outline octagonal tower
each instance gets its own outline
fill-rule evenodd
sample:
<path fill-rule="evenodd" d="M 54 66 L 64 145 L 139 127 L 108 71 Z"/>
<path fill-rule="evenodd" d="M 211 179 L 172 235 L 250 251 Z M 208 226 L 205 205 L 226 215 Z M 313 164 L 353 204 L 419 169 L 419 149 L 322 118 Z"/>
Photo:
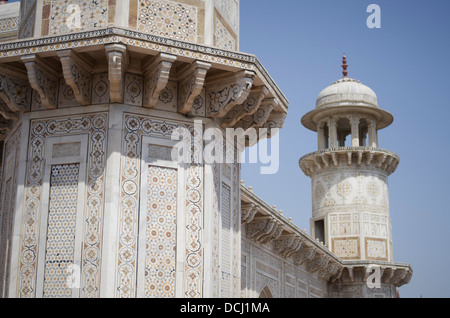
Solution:
<path fill-rule="evenodd" d="M 241 254 L 240 165 L 234 140 L 226 140 L 225 128 L 267 128 L 270 138 L 273 128 L 282 128 L 288 109 L 287 99 L 254 55 L 238 52 L 238 0 L 222 0 L 29 0 L 16 4 L 1 4 L 4 21 L 11 24 L 0 31 L 0 227 L 0 297 L 80 297 L 84 298 L 187 297 L 238 297 L 241 292 Z M 172 151 L 182 148 L 173 135 L 182 133 L 185 149 L 203 150 L 213 141 L 200 138 L 207 131 L 222 132 L 224 148 L 235 154 L 231 162 L 208 162 L 197 157 L 189 162 L 179 162 Z M 66 282 L 68 275 L 74 278 L 74 284 Z"/>
<path fill-rule="evenodd" d="M 373 90 L 354 79 L 348 77 L 346 59 L 344 55 L 343 64 L 343 77 L 322 91 L 317 98 L 316 109 L 306 114 L 302 119 L 302 125 L 318 134 L 318 151 L 300 158 L 300 166 L 303 172 L 312 179 L 312 206 L 311 233 L 317 239 L 324 242 L 336 255 L 344 260 L 366 260 L 393 261 L 391 224 L 389 209 L 388 176 L 395 171 L 399 163 L 399 157 L 393 152 L 379 148 L 378 139 L 378 131 L 390 125 L 393 121 L 393 116 L 378 106 L 376 94 Z"/>

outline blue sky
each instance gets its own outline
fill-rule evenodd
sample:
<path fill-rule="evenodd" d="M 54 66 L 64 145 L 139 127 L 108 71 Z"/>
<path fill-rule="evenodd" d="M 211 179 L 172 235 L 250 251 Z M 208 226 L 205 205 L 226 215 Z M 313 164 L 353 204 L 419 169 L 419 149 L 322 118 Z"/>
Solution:
<path fill-rule="evenodd" d="M 377 93 L 380 107 L 394 114 L 395 122 L 379 133 L 379 146 L 397 153 L 401 159 L 398 169 L 389 179 L 390 199 L 390 210 L 393 227 L 394 260 L 410 263 L 414 270 L 414 275 L 409 285 L 403 286 L 400 291 L 402 297 L 450 297 L 450 279 L 447 271 L 450 267 L 449 239 L 450 209 L 446 200 L 450 195 L 450 168 L 448 162 L 450 155 L 450 141 L 445 131 L 450 122 L 450 0 L 419 1 L 415 0 L 278 0 L 241 0 L 240 50 L 257 56 L 290 101 L 288 116 L 280 135 L 280 171 L 274 175 L 259 175 L 259 165 L 244 165 L 242 178 L 247 186 L 253 186 L 255 192 L 271 205 L 276 205 L 301 228 L 309 230 L 309 220 L 311 216 L 311 198 L 310 179 L 301 172 L 298 163 L 300 157 L 317 149 L 316 135 L 299 124 L 301 117 L 315 107 L 315 100 L 320 91 L 342 76 L 341 59 L 344 51 L 348 57 L 349 76 L 369 86 Z M 381 7 L 381 29 L 369 29 L 366 24 L 368 5 L 374 3 Z"/>

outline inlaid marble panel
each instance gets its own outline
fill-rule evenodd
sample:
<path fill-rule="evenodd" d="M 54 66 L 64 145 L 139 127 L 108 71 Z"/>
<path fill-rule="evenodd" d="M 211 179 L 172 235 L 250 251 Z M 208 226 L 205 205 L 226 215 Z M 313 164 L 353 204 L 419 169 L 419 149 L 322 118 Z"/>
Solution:
<path fill-rule="evenodd" d="M 139 31 L 180 40 L 193 42 L 197 41 L 197 19 L 198 11 L 197 7 L 182 3 L 173 1 L 159 0 L 141 0 L 138 4 L 137 27 Z"/>
<path fill-rule="evenodd" d="M 44 298 L 72 298 L 72 290 L 67 284 L 68 266 L 74 264 L 76 220 L 79 170 L 80 168 L 79 164 L 70 164 L 66 165 L 56 165 L 51 167 L 50 192 L 47 237 L 46 254 L 44 280 Z"/>
<path fill-rule="evenodd" d="M 177 201 L 177 170 L 168 168 L 149 166 L 148 181 L 147 221 L 146 232 L 147 241 L 146 248 L 145 285 L 145 296 L 155 298 L 175 298 L 176 261 L 176 223 Z"/>
<path fill-rule="evenodd" d="M 91 0 L 87 1 L 75 0 L 44 0 L 43 21 L 43 35 L 57 35 L 82 30 L 106 27 L 108 24 L 108 0 Z"/>
<path fill-rule="evenodd" d="M 387 255 L 387 244 L 386 240 L 382 239 L 366 239 L 366 258 L 370 259 L 383 260 L 387 260 L 388 256 Z"/>
<path fill-rule="evenodd" d="M 219 19 L 216 19 L 215 30 L 215 46 L 216 46 L 223 49 L 230 50 L 236 50 L 236 41 L 234 38 L 224 25 Z"/>
<path fill-rule="evenodd" d="M 332 251 L 339 257 L 343 259 L 359 259 L 360 257 L 360 247 L 359 238 L 345 238 L 341 239 L 333 239 L 332 242 Z"/>
<path fill-rule="evenodd" d="M 230 240 L 231 220 L 230 216 L 231 210 L 231 188 L 226 184 L 222 182 L 221 193 L 221 240 L 220 244 L 221 250 L 221 256 L 222 260 L 221 265 L 221 297 L 230 297 L 231 289 L 230 283 L 231 277 L 230 259 L 231 255 L 231 244 Z"/>

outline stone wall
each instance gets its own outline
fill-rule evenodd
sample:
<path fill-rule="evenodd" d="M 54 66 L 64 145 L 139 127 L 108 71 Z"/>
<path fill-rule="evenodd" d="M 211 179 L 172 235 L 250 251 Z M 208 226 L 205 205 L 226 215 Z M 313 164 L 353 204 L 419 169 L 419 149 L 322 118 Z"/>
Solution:
<path fill-rule="evenodd" d="M 274 252 L 272 244 L 265 246 L 258 244 L 243 237 L 242 248 L 242 261 L 241 265 L 242 271 L 242 292 L 241 296 L 245 298 L 257 298 L 262 296 L 266 297 L 270 296 L 274 298 L 321 298 L 328 297 L 328 283 L 316 274 L 311 274 L 302 266 L 295 265 L 293 259 L 289 258 L 284 258 Z"/>

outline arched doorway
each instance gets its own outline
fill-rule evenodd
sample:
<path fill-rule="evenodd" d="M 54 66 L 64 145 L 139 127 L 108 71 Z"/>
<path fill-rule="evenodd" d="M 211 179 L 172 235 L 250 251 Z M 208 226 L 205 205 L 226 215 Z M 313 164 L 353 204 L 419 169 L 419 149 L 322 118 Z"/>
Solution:
<path fill-rule="evenodd" d="M 274 298 L 272 293 L 269 287 L 267 286 L 265 287 L 264 287 L 260 294 L 259 298 L 265 299 L 270 298 Z"/>

